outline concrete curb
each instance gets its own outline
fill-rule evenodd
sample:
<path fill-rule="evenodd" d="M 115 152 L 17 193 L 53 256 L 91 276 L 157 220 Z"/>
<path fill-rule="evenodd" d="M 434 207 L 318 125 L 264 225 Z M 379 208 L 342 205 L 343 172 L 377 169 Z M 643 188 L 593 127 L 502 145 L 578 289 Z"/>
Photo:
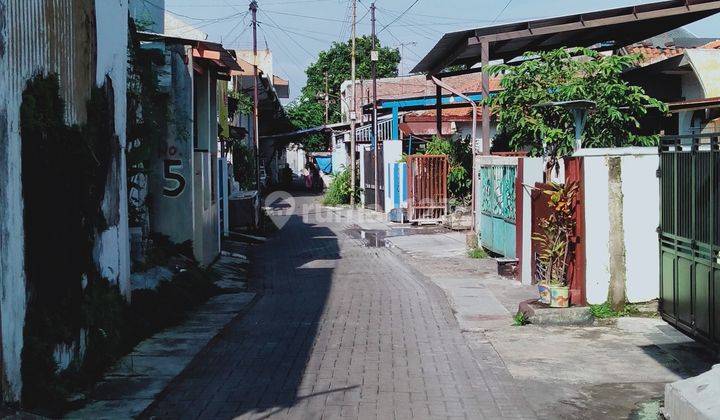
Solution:
<path fill-rule="evenodd" d="M 134 418 L 146 410 L 165 389 L 192 361 L 213 340 L 237 317 L 248 311 L 259 300 L 256 293 L 242 292 L 234 293 L 216 295 L 193 311 L 181 325 L 162 331 L 137 345 L 132 352 L 118 361 L 94 388 L 90 395 L 91 402 L 82 409 L 69 413 L 64 417 L 72 419 L 105 419 Z M 229 262 L 221 260 L 231 257 L 221 257 L 218 263 Z"/>
<path fill-rule="evenodd" d="M 664 414 L 667 419 L 673 420 L 677 419 L 688 420 L 710 420 L 720 418 L 720 363 L 709 371 L 695 377 L 671 383 L 665 386 L 665 403 Z"/>
<path fill-rule="evenodd" d="M 529 323 L 540 326 L 588 326 L 593 324 L 595 319 L 589 307 L 553 308 L 537 305 L 535 299 L 524 301 L 519 304 L 518 313 L 524 314 Z"/>

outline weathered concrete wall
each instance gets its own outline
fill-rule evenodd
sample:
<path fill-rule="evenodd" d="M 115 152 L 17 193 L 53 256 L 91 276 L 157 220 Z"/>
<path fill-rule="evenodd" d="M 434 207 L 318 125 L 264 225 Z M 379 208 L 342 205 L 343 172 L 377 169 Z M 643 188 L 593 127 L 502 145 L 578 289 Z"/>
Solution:
<path fill-rule="evenodd" d="M 306 158 L 305 151 L 298 146 L 293 144 L 288 146 L 286 153 L 286 157 L 287 163 L 292 171 L 296 176 L 300 176 L 305 166 Z M 335 171 L 334 163 L 333 161 L 333 168 Z"/>
<path fill-rule="evenodd" d="M 522 158 L 523 172 L 523 187 L 522 192 L 523 196 L 522 203 L 522 239 L 521 247 L 522 251 L 520 272 L 522 284 L 532 284 L 532 191 L 531 187 L 537 183 L 543 181 L 543 175 L 546 162 L 541 158 Z"/>
<path fill-rule="evenodd" d="M 704 97 L 710 98 L 720 96 L 720 51 L 713 49 L 690 49 L 685 52 L 684 62 L 688 62 L 693 69 L 695 74 L 699 81 L 704 93 Z M 690 100 L 695 98 L 688 97 Z"/>
<path fill-rule="evenodd" d="M 197 127 L 197 146 L 194 153 L 194 193 L 195 225 L 193 246 L 196 259 L 203 265 L 210 264 L 219 254 L 219 242 L 217 196 L 214 186 L 216 182 L 217 142 L 217 123 L 216 80 L 211 78 L 206 71 L 204 74 L 195 76 L 194 86 L 195 90 L 195 116 Z"/>
<path fill-rule="evenodd" d="M 21 142 L 19 128 L 19 111 L 26 82 L 36 74 L 58 74 L 61 89 L 60 93 L 66 104 L 65 119 L 68 124 L 83 123 L 86 117 L 86 102 L 93 86 L 103 84 L 107 74 L 112 80 L 115 97 L 115 127 L 120 145 L 125 146 L 125 72 L 128 0 L 103 1 L 85 0 L 0 0 L 0 115 L 0 230 L 0 313 L 2 352 L 2 399 L 12 401 L 19 399 L 21 387 L 20 371 L 26 301 L 23 247 L 23 209 L 21 175 Z M 129 270 L 129 248 L 127 242 L 127 229 L 124 158 L 122 152 L 113 165 L 113 180 L 107 183 L 106 198 L 103 208 L 107 215 L 114 214 L 109 231 L 103 233 L 97 242 L 96 257 L 102 273 L 118 283 L 126 293 Z"/>
<path fill-rule="evenodd" d="M 683 95 L 685 98 L 692 99 L 697 99 L 706 98 L 701 84 L 697 77 L 694 73 L 690 73 L 681 75 L 681 83 Z M 696 111 L 683 111 L 678 114 L 679 128 L 679 134 L 687 134 L 699 132 L 702 130 L 701 124 L 698 124 L 693 121 L 693 116 Z"/>
<path fill-rule="evenodd" d="M 584 149 L 575 156 L 584 156 L 586 241 L 586 273 L 587 301 L 592 304 L 600 304 L 607 300 L 610 281 L 610 257 L 612 244 L 623 243 L 624 249 L 615 249 L 616 255 L 625 254 L 625 271 L 627 299 L 631 302 L 642 302 L 657 298 L 659 294 L 659 253 L 656 229 L 659 224 L 659 192 L 656 175 L 659 161 L 656 148 L 620 148 L 616 149 Z M 611 157 L 620 158 L 621 190 L 616 192 L 622 196 L 621 220 L 611 221 L 609 181 L 609 161 Z M 622 238 L 616 237 L 622 234 L 612 227 L 622 224 L 623 230 Z"/>
<path fill-rule="evenodd" d="M 128 5 L 127 0 L 110 1 L 102 0 L 95 0 L 95 13 L 97 36 L 97 67 L 95 83 L 100 87 L 110 78 L 114 91 L 115 130 L 121 151 L 115 156 L 110 168 L 108 184 L 103 205 L 103 211 L 110 224 L 109 229 L 102 233 L 95 247 L 95 255 L 102 275 L 111 280 L 115 280 L 124 296 L 129 299 L 131 294 L 130 279 L 130 250 L 128 216 L 126 153 L 126 115 L 127 59 Z"/>
<path fill-rule="evenodd" d="M 700 99 L 720 96 L 720 51 L 715 49 L 690 49 L 685 52 L 681 66 L 686 66 L 692 69 L 691 73 L 681 75 L 682 91 L 683 97 L 687 99 Z M 679 134 L 685 134 L 707 132 L 716 132 L 716 124 L 712 122 L 708 124 L 705 120 L 705 112 L 685 111 L 679 113 Z M 699 120 L 693 120 L 695 115 L 700 116 Z"/>
<path fill-rule="evenodd" d="M 153 230 L 168 236 L 174 243 L 181 243 L 193 239 L 194 224 L 193 145 L 193 81 L 192 56 L 189 47 L 178 45 L 169 46 L 168 62 L 165 69 L 171 76 L 170 97 L 168 115 L 173 116 L 168 123 L 168 131 L 165 145 L 158 150 L 150 181 L 150 186 L 153 202 L 150 226 Z M 188 58 L 186 65 L 184 57 Z"/>
<path fill-rule="evenodd" d="M 454 125 L 456 125 L 457 134 L 464 138 L 468 136 L 472 136 L 472 121 L 464 121 L 462 122 L 458 122 Z M 481 151 L 482 147 L 482 121 L 481 117 L 478 117 L 476 128 L 476 137 L 478 144 L 478 151 Z M 495 121 L 492 121 L 490 127 L 490 139 L 494 138 L 497 132 L 497 125 Z"/>
<path fill-rule="evenodd" d="M 349 159 L 347 148 L 344 141 L 346 135 L 349 139 L 349 134 L 337 134 L 333 136 L 332 160 L 333 172 L 336 173 L 341 172 L 345 168 L 349 166 Z"/>
<path fill-rule="evenodd" d="M 260 50 L 260 48 L 257 52 L 257 66 L 272 83 L 274 74 L 273 67 L 273 56 L 271 50 Z M 254 55 L 252 50 L 236 50 L 237 56 L 241 59 L 251 64 L 254 64 Z"/>
<path fill-rule="evenodd" d="M 358 145 L 361 151 L 359 154 L 359 158 L 356 162 L 356 167 L 359 174 L 359 182 L 358 187 L 363 190 L 365 183 L 365 172 L 364 168 L 367 163 L 365 159 L 365 155 L 364 151 L 369 150 L 369 146 L 362 145 Z M 363 207 L 365 206 L 365 194 L 361 192 L 360 197 L 360 202 Z"/>
<path fill-rule="evenodd" d="M 605 159 L 608 167 L 608 215 L 610 227 L 609 233 L 608 254 L 609 252 L 608 265 L 610 277 L 608 296 L 608 300 L 612 302 L 624 302 L 626 299 L 626 283 L 627 273 L 626 266 L 625 233 L 623 216 L 624 208 L 624 202 L 622 176 L 622 168 L 621 157 L 617 156 L 610 156 Z"/>

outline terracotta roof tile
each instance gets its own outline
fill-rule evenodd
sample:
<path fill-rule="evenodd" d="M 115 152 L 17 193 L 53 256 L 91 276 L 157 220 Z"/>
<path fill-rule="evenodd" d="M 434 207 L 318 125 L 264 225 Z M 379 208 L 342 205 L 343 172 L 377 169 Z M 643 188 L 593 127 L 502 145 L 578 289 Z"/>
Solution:
<path fill-rule="evenodd" d="M 442 116 L 444 121 L 449 122 L 472 121 L 472 108 L 468 106 L 467 107 L 451 108 L 443 109 Z M 407 113 L 404 118 L 406 122 L 423 121 L 435 121 L 436 115 L 435 110 L 423 110 L 421 111 L 415 111 Z M 479 122 L 483 111 L 479 108 L 477 117 Z"/>
<path fill-rule="evenodd" d="M 646 66 L 684 53 L 686 49 L 673 46 L 661 47 L 650 46 L 640 43 L 626 47 L 626 51 L 630 54 L 641 54 L 643 58 L 642 59 L 641 66 Z"/>
<path fill-rule="evenodd" d="M 720 49 L 720 40 L 714 40 L 716 41 L 712 41 L 700 47 L 702 49 Z"/>
<path fill-rule="evenodd" d="M 408 76 L 378 79 L 377 82 L 377 95 L 378 99 L 398 99 L 429 96 L 434 96 L 436 92 L 436 87 L 432 80 L 428 80 L 425 75 Z M 464 93 L 474 93 L 482 91 L 482 77 L 480 72 L 471 74 L 448 77 L 442 80 L 446 83 Z M 367 104 L 371 103 L 372 97 L 372 80 L 358 80 L 356 94 L 358 109 Z M 499 78 L 491 78 L 490 83 L 490 91 L 496 91 L 501 89 Z M 443 90 L 444 95 L 450 94 L 450 92 Z"/>

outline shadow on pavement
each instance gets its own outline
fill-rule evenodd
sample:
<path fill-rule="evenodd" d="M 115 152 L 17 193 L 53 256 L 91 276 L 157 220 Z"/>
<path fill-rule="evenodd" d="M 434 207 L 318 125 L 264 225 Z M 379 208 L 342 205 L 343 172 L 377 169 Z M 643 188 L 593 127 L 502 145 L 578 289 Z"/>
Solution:
<path fill-rule="evenodd" d="M 292 407 L 306 399 L 346 391 L 351 388 L 331 389 L 328 379 L 326 387 L 318 387 L 315 378 L 303 385 L 306 370 L 317 370 L 321 360 L 310 357 L 331 286 L 335 260 L 340 258 L 338 240 L 332 229 L 304 222 L 302 215 L 291 215 L 286 225 L 265 243 L 254 248 L 249 286 L 263 295 L 249 312 L 231 322 L 163 392 L 141 418 L 187 418 L 196 417 L 229 418 L 251 413 L 259 417 L 270 416 Z M 309 201 L 311 194 L 295 194 L 296 201 Z"/>

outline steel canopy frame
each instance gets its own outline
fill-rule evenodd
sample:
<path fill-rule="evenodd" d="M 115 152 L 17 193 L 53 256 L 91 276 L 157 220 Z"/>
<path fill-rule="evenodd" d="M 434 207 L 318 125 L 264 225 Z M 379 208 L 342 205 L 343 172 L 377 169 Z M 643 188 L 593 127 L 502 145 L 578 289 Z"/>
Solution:
<path fill-rule="evenodd" d="M 479 28 L 445 34 L 436 45 L 415 67 L 411 72 L 435 74 L 452 65 L 465 65 L 469 67 L 481 61 L 482 42 L 488 42 L 490 47 L 488 53 L 489 60 L 517 58 L 527 51 L 548 50 L 563 47 L 596 46 L 600 49 L 616 49 L 688 24 L 720 12 L 720 0 L 673 0 L 585 13 Z"/>
<path fill-rule="evenodd" d="M 399 117 L 401 111 L 407 111 L 437 109 L 439 104 L 440 109 L 472 106 L 465 98 L 453 94 L 441 96 L 439 101 L 437 97 L 425 96 L 419 97 L 377 101 L 377 109 L 378 113 L 385 113 L 390 112 L 392 115 L 392 135 L 393 139 L 399 139 Z M 480 102 L 483 97 L 482 93 L 465 93 L 464 95 L 474 102 Z M 363 112 L 368 113 L 372 109 L 371 106 L 363 106 Z"/>
<path fill-rule="evenodd" d="M 413 72 L 437 75 L 450 65 L 464 65 L 469 68 L 481 62 L 483 94 L 489 95 L 489 76 L 487 68 L 490 61 L 499 59 L 506 60 L 516 58 L 529 51 L 548 50 L 563 47 L 593 47 L 600 50 L 617 49 L 696 21 L 720 12 L 720 0 L 672 0 L 573 15 L 479 28 L 445 34 L 436 45 L 414 68 Z M 490 119 L 487 104 L 483 104 L 482 127 L 483 154 L 489 154 L 490 140 Z"/>

